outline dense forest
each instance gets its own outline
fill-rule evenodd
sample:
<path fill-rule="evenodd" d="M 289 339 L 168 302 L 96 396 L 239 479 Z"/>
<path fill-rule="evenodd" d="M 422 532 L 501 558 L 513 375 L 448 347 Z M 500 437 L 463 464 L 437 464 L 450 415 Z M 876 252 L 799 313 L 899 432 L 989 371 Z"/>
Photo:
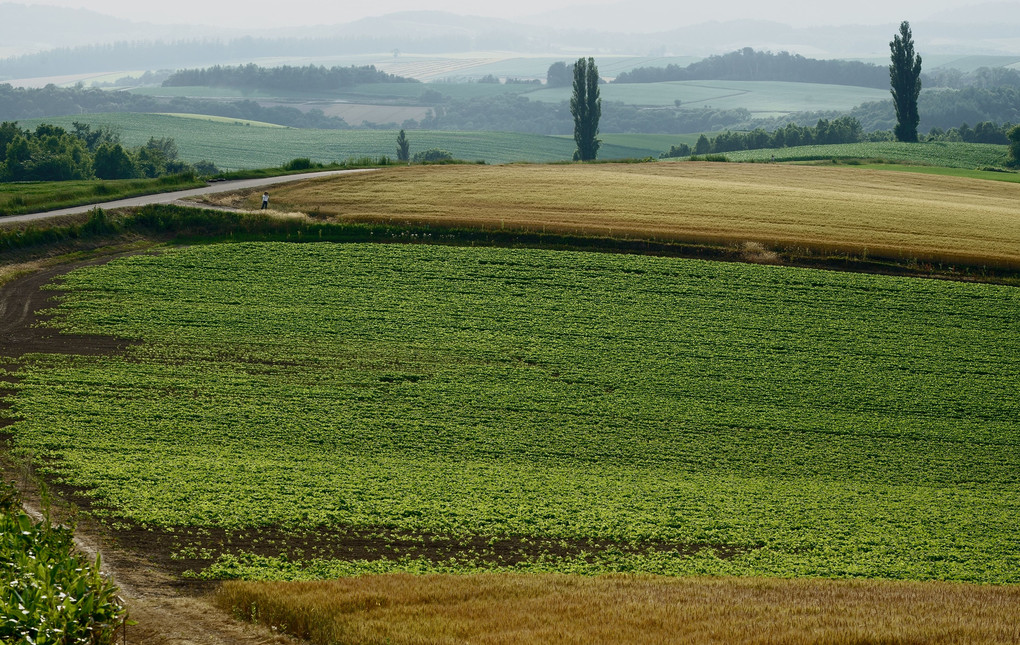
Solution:
<path fill-rule="evenodd" d="M 336 92 L 359 84 L 382 83 L 419 83 L 416 79 L 401 77 L 377 70 L 374 66 L 327 67 L 310 65 L 302 67 L 285 66 L 270 68 L 250 64 L 239 66 L 217 66 L 201 69 L 186 69 L 175 72 L 163 82 L 163 86 L 201 86 L 300 92 Z"/>
<path fill-rule="evenodd" d="M 217 170 L 210 162 L 201 162 L 193 166 L 179 160 L 177 147 L 172 138 L 150 138 L 146 145 L 132 149 L 124 148 L 117 134 L 105 128 L 93 130 L 89 125 L 76 122 L 72 131 L 57 126 L 41 124 L 34 131 L 21 129 L 16 123 L 4 122 L 0 125 L 0 181 L 62 181 L 80 179 L 124 179 L 140 177 L 152 178 L 183 173 L 216 174 Z"/>
<path fill-rule="evenodd" d="M 969 87 L 961 90 L 939 89 L 922 91 L 918 100 L 918 110 L 921 118 L 919 132 L 927 132 L 935 128 L 943 130 L 981 122 L 1008 123 L 1020 123 L 1020 89 L 1007 87 L 985 88 Z M 897 122 L 891 100 L 866 103 L 853 109 L 849 114 L 859 119 L 866 131 L 891 129 Z"/>
<path fill-rule="evenodd" d="M 671 81 L 706 80 L 775 81 L 833 84 L 885 89 L 890 83 L 888 67 L 854 61 L 810 59 L 783 51 L 777 54 L 745 48 L 728 54 L 712 56 L 684 67 L 669 65 L 663 68 L 643 67 L 619 74 L 613 83 L 649 83 Z"/>

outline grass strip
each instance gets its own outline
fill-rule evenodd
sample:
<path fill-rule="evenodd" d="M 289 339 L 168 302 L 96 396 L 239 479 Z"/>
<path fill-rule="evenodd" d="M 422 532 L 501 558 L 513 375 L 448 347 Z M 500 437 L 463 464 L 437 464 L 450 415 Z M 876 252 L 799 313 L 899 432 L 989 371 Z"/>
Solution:
<path fill-rule="evenodd" d="M 184 174 L 152 179 L 98 180 L 55 182 L 34 182 L 0 183 L 0 224 L 3 216 L 47 211 L 143 195 L 195 188 L 206 185 L 205 180 L 199 179 L 192 174 Z"/>

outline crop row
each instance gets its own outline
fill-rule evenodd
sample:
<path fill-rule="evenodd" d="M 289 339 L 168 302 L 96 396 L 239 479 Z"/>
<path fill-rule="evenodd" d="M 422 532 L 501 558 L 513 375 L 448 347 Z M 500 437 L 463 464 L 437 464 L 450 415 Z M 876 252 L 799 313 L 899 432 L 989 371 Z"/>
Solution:
<path fill-rule="evenodd" d="M 433 247 L 265 243 L 203 246 L 129 258 L 69 274 L 56 321 L 68 332 L 113 334 L 142 341 L 122 357 L 35 356 L 22 370 L 13 409 L 22 418 L 12 429 L 17 447 L 44 460 L 63 482 L 87 488 L 99 516 L 163 527 L 378 526 L 427 534 L 621 541 L 643 550 L 539 560 L 517 566 L 549 570 L 690 572 L 1018 582 L 1020 555 L 1014 520 L 1020 510 L 1020 402 L 1007 394 L 1020 388 L 1020 341 L 1015 314 L 1020 292 L 1003 287 L 668 259 L 538 251 Z M 297 577 L 356 570 L 450 568 L 451 563 L 279 561 L 225 556 L 216 572 Z M 470 557 L 455 566 L 484 566 Z"/>

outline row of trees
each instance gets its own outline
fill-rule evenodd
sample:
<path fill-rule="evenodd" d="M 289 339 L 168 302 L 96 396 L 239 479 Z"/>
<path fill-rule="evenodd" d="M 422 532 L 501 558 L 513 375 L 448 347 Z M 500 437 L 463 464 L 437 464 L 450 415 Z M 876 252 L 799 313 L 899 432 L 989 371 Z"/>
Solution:
<path fill-rule="evenodd" d="M 711 138 L 702 134 L 694 146 L 684 143 L 672 146 L 670 150 L 661 154 L 661 158 L 683 157 L 735 151 L 831 144 L 854 143 L 865 141 L 891 141 L 895 139 L 893 131 L 879 131 L 865 132 L 854 117 L 844 116 L 831 121 L 821 118 L 815 126 L 802 126 L 792 123 L 771 132 L 760 127 L 748 132 L 727 132 Z M 982 121 L 972 128 L 965 124 L 960 127 L 946 130 L 935 128 L 926 135 L 918 135 L 921 141 L 961 142 L 1011 145 L 1010 132 L 1017 128 L 1011 123 L 999 124 Z"/>
<path fill-rule="evenodd" d="M 0 181 L 60 181 L 97 178 L 104 179 L 152 178 L 190 172 L 203 175 L 217 174 L 218 170 L 210 162 L 200 162 L 194 166 L 179 160 L 176 143 L 170 138 L 150 138 L 146 144 L 137 148 L 125 148 L 115 133 L 106 128 L 92 129 L 89 125 L 75 122 L 72 132 L 53 125 L 41 124 L 33 131 L 21 129 L 15 122 L 3 122 L 0 126 Z"/>
<path fill-rule="evenodd" d="M 881 88 L 887 87 L 888 79 L 884 67 L 856 61 L 810 59 L 784 51 L 776 54 L 745 48 L 725 55 L 715 55 L 684 67 L 669 65 L 663 68 L 649 67 L 639 68 L 619 74 L 613 83 L 648 83 L 670 81 L 705 80 L 779 81 L 831 84 Z"/>
<path fill-rule="evenodd" d="M 686 144 L 671 147 L 670 151 L 664 154 L 665 157 L 679 157 L 694 154 L 700 155 L 744 150 L 852 143 L 864 141 L 864 134 L 859 122 L 852 117 L 844 116 L 831 121 L 821 118 L 814 127 L 799 126 L 792 123 L 771 133 L 759 128 L 748 132 L 726 132 L 711 139 L 702 134 L 693 149 Z"/>
<path fill-rule="evenodd" d="M 237 66 L 215 66 L 207 68 L 179 70 L 163 81 L 163 86 L 184 86 L 227 87 L 241 89 L 310 92 L 330 92 L 343 90 L 359 84 L 386 83 L 419 83 L 416 79 L 407 78 L 389 74 L 378 70 L 373 66 L 327 67 L 311 65 L 302 67 L 287 66 L 267 68 L 252 64 Z"/>

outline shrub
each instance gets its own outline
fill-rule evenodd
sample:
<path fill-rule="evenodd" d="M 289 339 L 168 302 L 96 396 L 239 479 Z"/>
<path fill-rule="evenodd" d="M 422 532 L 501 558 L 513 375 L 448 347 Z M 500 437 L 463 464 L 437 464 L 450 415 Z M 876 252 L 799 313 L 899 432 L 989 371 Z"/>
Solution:
<path fill-rule="evenodd" d="M 414 154 L 413 159 L 413 163 L 434 163 L 454 160 L 453 159 L 453 155 L 447 151 L 436 148 L 432 148 Z"/>

